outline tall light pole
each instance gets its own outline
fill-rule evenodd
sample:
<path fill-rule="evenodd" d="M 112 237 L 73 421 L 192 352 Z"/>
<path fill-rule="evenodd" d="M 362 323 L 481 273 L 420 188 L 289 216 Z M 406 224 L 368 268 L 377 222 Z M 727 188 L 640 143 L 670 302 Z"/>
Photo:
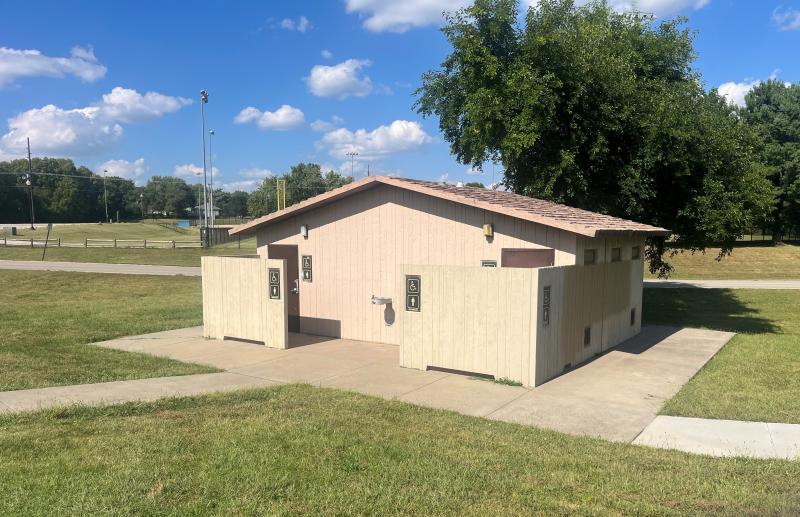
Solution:
<path fill-rule="evenodd" d="M 197 222 L 198 226 L 201 226 L 202 218 L 202 216 L 200 206 L 200 200 L 201 196 L 200 194 L 201 186 L 198 179 L 198 189 L 197 208 L 198 218 Z M 194 173 L 199 177 L 203 173 L 199 172 Z"/>
<path fill-rule="evenodd" d="M 354 158 L 360 154 L 357 152 L 351 151 L 353 152 L 349 152 L 345 154 L 350 157 L 351 161 L 351 178 L 354 178 L 353 174 L 354 168 Z"/>
<path fill-rule="evenodd" d="M 208 219 L 208 211 L 206 191 L 207 185 L 206 147 L 205 149 L 206 138 L 204 116 L 204 106 L 208 101 L 208 92 L 205 90 L 201 90 L 200 95 L 201 117 L 202 155 L 203 153 L 203 182 L 204 188 L 203 192 L 204 222 L 205 231 L 207 235 Z M 207 240 L 204 236 L 204 245 L 207 245 Z"/>
<path fill-rule="evenodd" d="M 106 185 L 106 179 L 108 171 L 104 169 L 103 174 L 104 172 L 103 179 L 104 193 L 105 215 L 105 219 L 107 223 L 109 221 L 108 210 L 107 190 Z"/>
<path fill-rule="evenodd" d="M 30 212 L 31 222 L 30 229 L 35 231 L 35 215 L 33 199 L 32 186 L 32 165 L 30 145 L 30 140 L 31 139 L 27 138 L 27 143 L 29 171 L 25 179 L 26 184 L 29 190 L 30 206 Z"/>
<path fill-rule="evenodd" d="M 144 214 L 143 197 L 143 193 L 140 193 L 139 199 L 140 201 L 140 205 L 142 217 L 142 221 L 144 224 Z"/>
<path fill-rule="evenodd" d="M 215 224 L 214 200 L 213 177 L 213 157 L 212 148 L 213 136 L 215 135 L 215 131 L 211 128 L 209 131 L 209 158 L 210 180 L 210 194 L 211 226 L 213 227 Z"/>

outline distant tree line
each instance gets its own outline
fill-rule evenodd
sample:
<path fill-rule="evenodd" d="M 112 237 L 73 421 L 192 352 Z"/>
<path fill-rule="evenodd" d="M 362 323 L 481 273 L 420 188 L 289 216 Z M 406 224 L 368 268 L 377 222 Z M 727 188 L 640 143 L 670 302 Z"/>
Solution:
<path fill-rule="evenodd" d="M 31 186 L 25 185 L 29 166 L 27 159 L 0 162 L 0 223 L 24 223 L 30 221 L 30 192 L 32 191 L 36 222 L 97 222 L 105 220 L 104 178 L 83 166 L 76 166 L 72 160 L 57 158 L 34 158 L 32 162 Z M 105 178 L 109 219 L 122 221 L 156 217 L 181 218 L 198 218 L 198 206 L 202 204 L 202 186 L 188 183 L 180 178 L 169 176 L 152 176 L 144 186 L 136 186 L 132 180 L 110 176 Z M 276 179 L 285 179 L 287 186 L 287 206 L 345 184 L 352 180 L 331 171 L 323 176 L 319 164 L 301 163 L 291 167 L 290 172 L 279 177 L 265 179 L 257 190 L 251 194 L 243 191 L 227 192 L 217 188 L 214 192 L 214 204 L 222 217 L 256 217 L 276 210 Z"/>

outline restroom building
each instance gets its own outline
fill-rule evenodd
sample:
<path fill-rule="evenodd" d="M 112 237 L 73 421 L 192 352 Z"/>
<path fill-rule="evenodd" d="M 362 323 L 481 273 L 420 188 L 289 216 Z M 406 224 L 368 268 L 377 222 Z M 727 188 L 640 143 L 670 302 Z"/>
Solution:
<path fill-rule="evenodd" d="M 398 345 L 401 365 L 416 368 L 443 368 L 518 380 L 526 385 L 537 385 L 640 332 L 645 238 L 670 234 L 668 230 L 511 193 L 403 178 L 371 176 L 231 229 L 231 235 L 255 234 L 260 259 L 284 267 L 286 331 Z"/>

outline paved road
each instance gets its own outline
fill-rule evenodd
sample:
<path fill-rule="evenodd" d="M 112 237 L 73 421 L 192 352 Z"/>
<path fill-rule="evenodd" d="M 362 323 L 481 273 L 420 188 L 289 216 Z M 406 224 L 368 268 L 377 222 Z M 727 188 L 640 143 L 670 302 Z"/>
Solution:
<path fill-rule="evenodd" d="M 0 260 L 0 269 L 43 271 L 59 271 L 93 273 L 107 273 L 141 275 L 174 276 L 178 275 L 191 276 L 201 276 L 201 267 L 152 265 L 128 264 L 91 263 L 75 262 L 65 262 Z"/>
<path fill-rule="evenodd" d="M 673 280 L 645 279 L 644 286 L 648 288 L 692 288 L 715 289 L 778 289 L 791 290 L 800 289 L 800 280 L 783 280 L 779 279 L 773 280 Z"/>

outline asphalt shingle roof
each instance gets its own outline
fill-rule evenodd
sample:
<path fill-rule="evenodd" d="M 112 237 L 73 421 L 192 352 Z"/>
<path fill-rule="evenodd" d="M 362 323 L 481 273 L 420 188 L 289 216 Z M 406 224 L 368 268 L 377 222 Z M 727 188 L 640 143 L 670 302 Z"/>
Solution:
<path fill-rule="evenodd" d="M 358 192 L 379 184 L 386 184 L 459 203 L 561 229 L 585 236 L 636 234 L 664 236 L 670 234 L 669 230 L 628 220 L 512 193 L 482 188 L 467 187 L 421 180 L 395 177 L 371 176 L 337 189 L 322 194 L 232 229 L 231 234 L 245 232 L 309 209 Z"/>

